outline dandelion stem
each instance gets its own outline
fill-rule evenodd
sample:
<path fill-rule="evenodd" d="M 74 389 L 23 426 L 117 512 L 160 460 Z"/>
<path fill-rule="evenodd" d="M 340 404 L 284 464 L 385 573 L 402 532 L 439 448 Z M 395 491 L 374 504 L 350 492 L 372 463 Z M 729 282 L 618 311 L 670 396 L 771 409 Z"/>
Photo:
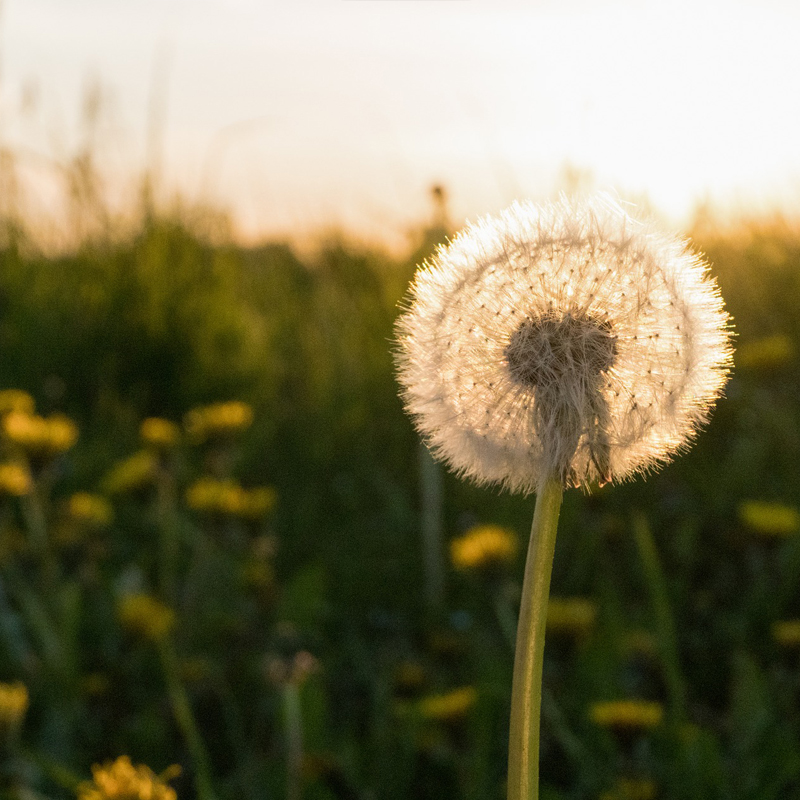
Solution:
<path fill-rule="evenodd" d="M 538 800 L 540 712 L 541 714 L 543 656 L 545 640 L 546 615 L 558 520 L 562 498 L 562 484 L 555 476 L 549 476 L 539 483 L 526 565 L 517 635 L 512 689 L 508 773 L 508 800 Z"/>

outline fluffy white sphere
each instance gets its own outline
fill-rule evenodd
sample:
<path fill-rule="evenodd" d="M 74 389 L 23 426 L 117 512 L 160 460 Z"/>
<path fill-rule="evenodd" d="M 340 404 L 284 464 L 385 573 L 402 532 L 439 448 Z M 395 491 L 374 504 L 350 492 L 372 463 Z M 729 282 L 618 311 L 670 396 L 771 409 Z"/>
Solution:
<path fill-rule="evenodd" d="M 729 321 L 716 285 L 707 274 L 707 265 L 678 238 L 660 233 L 651 222 L 635 220 L 607 196 L 541 205 L 515 204 L 499 215 L 468 226 L 419 270 L 410 290 L 410 308 L 398 319 L 398 370 L 407 408 L 431 449 L 460 473 L 482 483 L 499 483 L 512 490 L 532 491 L 542 478 L 555 473 L 567 486 L 618 480 L 661 464 L 690 442 L 726 382 L 731 360 Z"/>

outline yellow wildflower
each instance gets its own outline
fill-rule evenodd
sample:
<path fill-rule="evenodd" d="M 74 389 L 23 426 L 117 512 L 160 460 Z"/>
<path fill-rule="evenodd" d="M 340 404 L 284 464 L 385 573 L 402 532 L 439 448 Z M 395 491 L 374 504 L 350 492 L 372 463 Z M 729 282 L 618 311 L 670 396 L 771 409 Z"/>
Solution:
<path fill-rule="evenodd" d="M 27 710 L 29 703 L 29 695 L 26 686 L 20 682 L 0 683 L 0 727 L 4 730 L 13 729 L 20 724 Z"/>
<path fill-rule="evenodd" d="M 446 693 L 429 695 L 420 699 L 417 705 L 418 712 L 423 718 L 436 721 L 445 722 L 455 721 L 464 718 L 477 701 L 478 693 L 474 687 L 466 686 Z"/>
<path fill-rule="evenodd" d="M 739 519 L 754 532 L 766 538 L 781 538 L 793 535 L 800 531 L 800 513 L 796 508 L 782 504 L 757 501 L 746 501 L 739 506 Z"/>
<path fill-rule="evenodd" d="M 660 703 L 635 699 L 599 702 L 592 705 L 589 714 L 592 721 L 599 726 L 619 731 L 645 730 L 656 727 L 661 723 L 663 716 L 663 708 Z"/>
<path fill-rule="evenodd" d="M 736 355 L 736 364 L 740 367 L 759 369 L 769 369 L 781 366 L 792 360 L 795 354 L 795 345 L 786 335 L 777 334 L 758 339 L 750 342 L 743 343 L 738 349 Z"/>
<path fill-rule="evenodd" d="M 654 800 L 657 796 L 657 786 L 652 780 L 642 779 L 622 778 L 616 782 L 612 788 L 599 796 L 599 800 Z"/>
<path fill-rule="evenodd" d="M 180 428 L 174 423 L 166 419 L 153 417 L 145 419 L 141 424 L 140 429 L 140 437 L 143 443 L 159 451 L 165 451 L 173 448 L 180 442 Z"/>
<path fill-rule="evenodd" d="M 150 768 L 144 765 L 134 766 L 128 756 L 121 756 L 114 761 L 92 767 L 93 781 L 85 781 L 79 785 L 77 795 L 78 800 L 177 800 L 176 792 L 166 782 L 180 774 L 180 767 L 174 765 L 159 776 L 155 775 Z"/>
<path fill-rule="evenodd" d="M 113 517 L 113 510 L 109 501 L 104 497 L 86 492 L 77 492 L 70 497 L 67 504 L 67 511 L 69 518 L 73 521 L 90 526 L 102 527 L 110 524 Z"/>
<path fill-rule="evenodd" d="M 597 605 L 591 600 L 585 598 L 575 597 L 567 598 L 551 597 L 547 608 L 546 631 L 551 634 L 564 634 L 579 637 L 584 636 L 589 633 L 594 625 L 597 614 Z"/>
<path fill-rule="evenodd" d="M 246 490 L 234 481 L 205 477 L 199 479 L 186 490 L 186 504 L 193 510 L 207 513 L 237 516 L 247 519 L 257 519 L 267 515 L 274 507 L 277 500 L 277 493 L 270 487 L 258 487 Z"/>
<path fill-rule="evenodd" d="M 193 409 L 188 412 L 184 419 L 184 426 L 188 435 L 193 441 L 200 443 L 210 438 L 237 433 L 248 428 L 253 422 L 253 409 L 247 404 L 240 401 L 231 401 L 219 403 Z"/>
<path fill-rule="evenodd" d="M 174 611 L 155 597 L 145 593 L 133 593 L 123 597 L 119 603 L 118 614 L 121 624 L 130 631 L 153 641 L 161 640 L 168 635 L 173 628 L 176 620 Z"/>
<path fill-rule="evenodd" d="M 796 649 L 800 648 L 800 619 L 792 619 L 773 622 L 771 628 L 772 638 L 780 645 L 789 649 Z"/>
<path fill-rule="evenodd" d="M 0 390 L 0 416 L 13 412 L 20 412 L 26 414 L 32 414 L 35 407 L 34 401 L 30 394 L 24 391 L 16 389 L 8 389 L 4 390 Z"/>
<path fill-rule="evenodd" d="M 103 481 L 103 489 L 111 495 L 137 491 L 152 485 L 155 480 L 158 468 L 157 458 L 151 452 L 142 450 L 114 465 Z"/>
<path fill-rule="evenodd" d="M 512 562 L 516 556 L 518 549 L 518 541 L 516 535 L 511 531 L 496 525 L 480 525 L 470 529 L 463 535 L 450 542 L 450 553 L 452 562 L 455 567 L 462 570 L 475 569 Z"/>
<path fill-rule="evenodd" d="M 19 411 L 12 411 L 3 418 L 3 430 L 8 440 L 32 456 L 54 456 L 69 450 L 78 440 L 78 428 L 71 419 L 61 414 L 56 414 L 46 418 Z"/>
<path fill-rule="evenodd" d="M 30 472 L 26 466 L 22 464 L 11 462 L 0 464 L 0 494 L 16 496 L 22 496 L 28 494 L 32 490 L 33 484 Z"/>

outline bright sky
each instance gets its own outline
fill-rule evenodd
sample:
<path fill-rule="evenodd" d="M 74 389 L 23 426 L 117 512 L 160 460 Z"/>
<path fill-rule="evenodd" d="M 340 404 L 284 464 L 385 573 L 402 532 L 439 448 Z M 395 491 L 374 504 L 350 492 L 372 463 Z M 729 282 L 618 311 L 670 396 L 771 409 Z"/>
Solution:
<path fill-rule="evenodd" d="M 0 0 L 0 137 L 34 161 L 74 153 L 83 136 L 80 118 L 86 87 L 99 80 L 105 99 L 96 141 L 108 171 L 119 178 L 157 162 L 163 191 L 178 188 L 190 198 L 217 200 L 233 212 L 240 232 L 248 236 L 335 225 L 392 239 L 428 215 L 428 188 L 437 181 L 448 188 L 454 220 L 498 210 L 517 197 L 544 197 L 563 185 L 566 168 L 591 175 L 597 187 L 616 189 L 624 199 L 646 196 L 656 208 L 680 225 L 696 202 L 709 199 L 724 205 L 800 209 L 800 74 L 796 44 L 800 28 L 800 3 L 789 0 L 669 0 L 291 0 Z"/>

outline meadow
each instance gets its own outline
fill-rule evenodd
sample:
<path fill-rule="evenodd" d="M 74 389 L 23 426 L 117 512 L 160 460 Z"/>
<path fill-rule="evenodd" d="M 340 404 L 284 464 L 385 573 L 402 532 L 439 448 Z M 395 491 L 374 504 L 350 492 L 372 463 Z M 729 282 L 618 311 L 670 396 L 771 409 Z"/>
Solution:
<path fill-rule="evenodd" d="M 6 799 L 164 797 L 209 799 L 374 800 L 503 798 L 514 632 L 532 500 L 473 488 L 431 464 L 401 407 L 392 362 L 393 323 L 416 265 L 447 235 L 440 223 L 421 229 L 404 257 L 333 235 L 302 255 L 283 242 L 239 246 L 218 216 L 145 206 L 133 223 L 118 224 L 92 207 L 76 207 L 78 243 L 60 250 L 45 248 L 13 212 L 0 221 L 0 776 Z M 690 234 L 713 266 L 736 329 L 735 373 L 710 423 L 690 452 L 647 480 L 565 496 L 554 571 L 545 665 L 542 737 L 543 799 L 554 800 L 783 800 L 800 795 L 800 303 L 800 221 L 775 216 L 724 223 L 699 218 Z M 134 772 L 124 761 L 93 774 L 122 755 L 153 770 Z"/>

